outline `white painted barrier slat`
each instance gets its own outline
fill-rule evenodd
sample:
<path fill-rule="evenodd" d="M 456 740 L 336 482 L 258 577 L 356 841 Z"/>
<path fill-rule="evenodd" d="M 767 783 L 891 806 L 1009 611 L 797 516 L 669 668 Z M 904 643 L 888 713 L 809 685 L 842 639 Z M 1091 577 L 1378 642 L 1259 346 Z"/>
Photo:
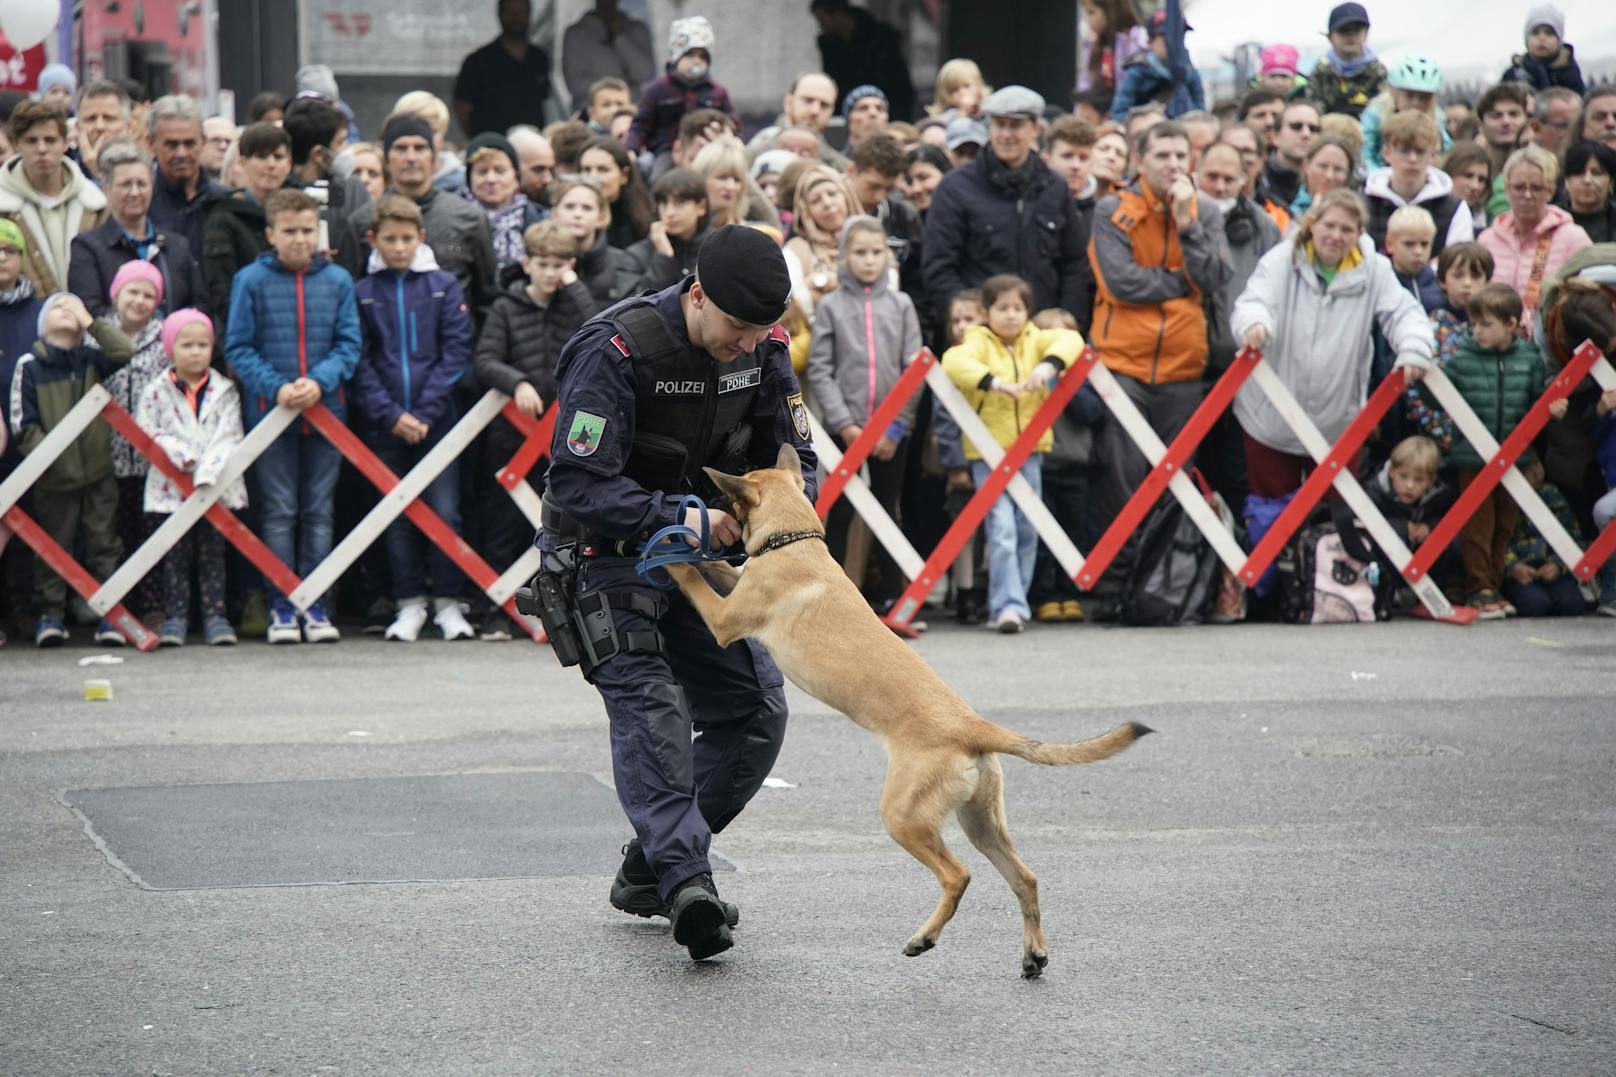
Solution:
<path fill-rule="evenodd" d="M 1028 482 L 1018 473 L 1010 478 L 1006 492 L 1032 525 L 1042 541 L 1067 575 L 1075 577 L 1081 570 L 1085 559 Z M 926 380 L 934 395 L 945 408 L 988 466 L 996 469 L 1004 459 L 1004 450 L 940 365 L 927 372 Z"/>
<path fill-rule="evenodd" d="M 207 511 L 233 482 L 242 477 L 251 465 L 297 417 L 297 411 L 278 405 L 253 428 L 230 458 L 214 484 L 196 486 L 192 493 L 102 585 L 87 602 L 93 611 L 104 614 L 117 604 L 172 548 L 193 526 L 197 526 Z"/>
<path fill-rule="evenodd" d="M 1522 511 L 1563 561 L 1568 565 L 1574 565 L 1582 558 L 1582 550 L 1516 467 L 1511 465 L 1504 475 L 1502 483 Z M 1436 368 L 1427 375 L 1425 382 L 1443 409 L 1490 469 L 1497 466 L 1493 461 L 1501 447 L 1442 370 Z"/>
<path fill-rule="evenodd" d="M 1252 378 L 1273 404 L 1285 423 L 1296 435 L 1309 455 L 1322 467 L 1332 448 L 1266 360 L 1262 359 L 1253 367 Z M 1349 468 L 1343 468 L 1332 478 L 1332 484 L 1378 546 L 1400 568 L 1409 562 L 1413 554 L 1373 503 Z M 1428 574 L 1409 584 L 1430 613 L 1437 618 L 1453 617 L 1452 606 Z"/>
<path fill-rule="evenodd" d="M 906 577 L 913 581 L 920 573 L 925 562 L 858 474 L 854 474 L 848 480 L 842 494 L 851 504 Z M 833 470 L 841 463 L 842 453 L 815 417 L 809 414 L 811 438 L 815 452 L 828 470 Z"/>
<path fill-rule="evenodd" d="M 112 398 L 104 386 L 98 383 L 90 389 L 68 413 L 22 461 L 0 486 L 0 517 L 10 510 L 81 433 L 97 420 L 101 411 Z M 0 402 L 0 407 L 10 406 Z"/>
<path fill-rule="evenodd" d="M 306 609 L 320 598 L 351 565 L 364 553 L 447 466 L 455 460 L 499 413 L 507 398 L 492 390 L 484 395 L 444 436 L 366 515 L 314 570 L 309 573 L 288 599 L 298 609 Z"/>
<path fill-rule="evenodd" d="M 1181 470 L 1170 477 L 1169 489 L 1201 531 L 1230 572 L 1237 574 L 1246 561 L 1246 554 L 1191 478 Z M 1167 447 L 1104 365 L 1096 364 L 1088 377 L 1101 399 L 1153 468 L 1166 456 Z"/>

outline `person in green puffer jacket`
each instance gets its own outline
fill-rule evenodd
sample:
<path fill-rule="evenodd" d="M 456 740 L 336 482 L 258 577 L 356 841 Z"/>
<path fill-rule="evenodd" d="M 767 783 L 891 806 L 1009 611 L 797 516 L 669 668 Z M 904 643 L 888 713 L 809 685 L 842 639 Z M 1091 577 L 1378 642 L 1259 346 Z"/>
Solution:
<path fill-rule="evenodd" d="M 1483 287 L 1469 303 L 1470 324 L 1445 372 L 1460 394 L 1494 439 L 1502 443 L 1542 394 L 1547 381 L 1547 369 L 1538 347 L 1518 334 L 1523 308 L 1521 297 L 1507 285 L 1494 282 Z M 1516 610 L 1500 595 L 1508 549 L 1519 514 L 1518 506 L 1500 483 L 1480 505 L 1460 533 L 1460 553 L 1465 569 L 1467 602 L 1484 620 L 1513 615 Z M 1447 459 L 1457 471 L 1461 490 L 1470 487 L 1488 462 L 1458 428 Z M 1567 412 L 1563 399 L 1550 408 L 1556 420 Z"/>

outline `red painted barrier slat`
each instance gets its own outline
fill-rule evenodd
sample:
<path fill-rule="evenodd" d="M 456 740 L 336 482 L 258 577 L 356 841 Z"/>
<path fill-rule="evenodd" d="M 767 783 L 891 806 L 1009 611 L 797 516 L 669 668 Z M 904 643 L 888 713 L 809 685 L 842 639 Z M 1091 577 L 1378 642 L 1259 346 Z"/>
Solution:
<path fill-rule="evenodd" d="M 88 601 L 101 586 L 72 556 L 19 507 L 14 506 L 0 519 L 71 587 Z M 158 639 L 144 624 L 120 603 L 108 610 L 105 616 L 138 650 L 149 651 L 157 647 Z"/>
<path fill-rule="evenodd" d="M 1049 396 L 1005 453 L 1004 458 L 975 493 L 924 564 L 921 572 L 894 604 L 888 622 L 906 626 L 914 618 L 926 596 L 978 527 L 991 507 L 1034 450 L 1038 442 L 1078 390 L 1099 358 L 1092 348 L 1087 349 L 1055 384 Z"/>
<path fill-rule="evenodd" d="M 1243 348 L 1166 450 L 1162 459 L 1156 464 L 1095 545 L 1075 582 L 1084 590 L 1092 589 L 1167 488 L 1173 476 L 1182 469 L 1231 403 L 1261 358 L 1261 353 Z"/>
<path fill-rule="evenodd" d="M 222 503 L 216 501 L 203 515 L 261 574 L 283 594 L 289 594 L 300 585 L 301 579 Z M 190 476 L 173 464 L 167 455 L 123 407 L 113 401 L 102 411 L 102 416 L 156 468 L 174 483 L 184 497 L 188 498 L 194 491 L 194 483 Z"/>
<path fill-rule="evenodd" d="M 1403 571 L 1411 581 L 1426 573 L 1473 515 L 1481 503 L 1488 497 L 1550 419 L 1549 406 L 1566 397 L 1589 372 L 1600 357 L 1600 351 L 1590 343 L 1583 343 L 1565 366 L 1550 382 L 1544 393 L 1503 441 L 1498 451 L 1421 544 Z"/>
<path fill-rule="evenodd" d="M 485 593 L 500 577 L 475 550 L 417 497 L 402 512 Z M 323 404 L 317 404 L 303 412 L 305 418 L 384 495 L 397 486 L 399 479 L 348 427 L 336 419 Z M 500 605 L 514 621 L 532 634 L 533 630 L 526 619 L 516 612 L 513 596 Z"/>
<path fill-rule="evenodd" d="M 846 449 L 838 466 L 829 470 L 825 481 L 819 488 L 815 509 L 821 520 L 827 519 L 830 511 L 852 477 L 859 470 L 909 399 L 920 389 L 927 373 L 938 361 L 929 349 L 922 348 L 905 369 L 897 382 L 864 424 L 860 436 Z M 834 436 L 836 431 L 827 431 L 827 435 Z"/>
<path fill-rule="evenodd" d="M 1324 460 L 1314 468 L 1295 495 L 1248 557 L 1239 574 L 1241 581 L 1249 587 L 1255 584 L 1302 525 L 1317 504 L 1324 498 L 1343 469 L 1350 469 L 1363 445 L 1406 388 L 1406 375 L 1402 369 L 1394 369 L 1370 397 L 1365 406 L 1343 432 Z"/>

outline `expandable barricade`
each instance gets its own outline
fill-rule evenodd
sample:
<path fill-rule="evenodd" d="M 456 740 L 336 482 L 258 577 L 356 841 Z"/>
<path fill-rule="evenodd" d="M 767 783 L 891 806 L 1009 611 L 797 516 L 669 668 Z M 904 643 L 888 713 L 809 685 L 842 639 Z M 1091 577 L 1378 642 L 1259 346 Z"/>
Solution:
<path fill-rule="evenodd" d="M 554 424 L 553 409 L 538 421 L 524 415 L 506 395 L 490 389 L 404 477 L 397 476 L 321 403 L 302 412 L 278 406 L 249 431 L 215 483 L 199 487 L 171 461 L 127 411 L 100 385 L 93 387 L 0 486 L 0 520 L 84 598 L 92 610 L 109 619 L 130 642 L 143 651 L 157 647 L 157 637 L 120 601 L 199 520 L 206 519 L 300 610 L 313 605 L 401 513 L 405 515 L 536 642 L 546 642 L 541 626 L 514 610 L 514 591 L 537 572 L 538 552 L 532 547 L 502 573 L 496 572 L 418 498 L 422 490 L 500 414 L 526 436 L 521 447 L 495 477 L 537 531 L 540 497 L 525 480 L 528 473 L 548 452 Z M 17 505 L 24 494 L 75 439 L 97 420 L 106 421 L 179 488 L 186 500 L 104 581 L 97 581 Z M 299 417 L 328 439 L 383 494 L 383 498 L 306 578 L 301 579 L 217 499 Z"/>
<path fill-rule="evenodd" d="M 1589 376 L 1604 390 L 1616 389 L 1616 370 L 1590 341 L 1581 346 L 1514 430 L 1498 443 L 1439 369 L 1424 375 L 1428 390 L 1488 464 L 1419 547 L 1411 552 L 1368 497 L 1352 470 L 1363 446 L 1409 385 L 1404 368 L 1386 377 L 1333 445 L 1327 441 L 1259 352 L 1242 350 L 1169 445 L 1164 444 L 1090 348 L 1055 381 L 1047 399 L 1008 448 L 999 445 L 929 351 L 917 353 L 846 452 L 812 419 L 813 443 L 828 471 L 815 506 L 822 519 L 844 495 L 911 581 L 886 619 L 903 632 L 1000 496 L 1010 496 L 1064 571 L 1085 591 L 1093 588 L 1164 493 L 1177 498 L 1227 568 L 1248 586 L 1256 581 L 1333 488 L 1418 596 L 1425 615 L 1460 624 L 1475 620 L 1475 610 L 1453 607 L 1428 576 L 1431 565 L 1500 482 L 1576 577 L 1586 583 L 1616 551 L 1616 522 L 1580 549 L 1515 467 L 1517 460 L 1550 419 L 1549 409 Z M 300 610 L 314 603 L 402 513 L 537 642 L 545 642 L 541 627 L 515 612 L 513 593 L 537 571 L 539 553 L 534 547 L 498 573 L 418 498 L 421 492 L 487 425 L 502 416 L 525 436 L 519 451 L 494 476 L 536 530 L 540 523 L 540 498 L 525 477 L 550 450 L 555 410 L 534 421 L 496 390 L 489 390 L 406 475 L 397 476 L 321 404 L 301 413 L 279 406 L 249 432 L 215 484 L 197 488 L 103 387 L 95 386 L 0 485 L 0 520 L 141 650 L 156 647 L 156 636 L 121 604 L 123 598 L 193 526 L 206 519 Z M 179 488 L 186 499 L 105 581 L 97 581 L 21 509 L 19 501 L 59 455 L 95 421 L 106 421 Z M 328 439 L 384 496 L 305 579 L 300 579 L 217 499 L 299 417 Z M 857 475 L 878 440 L 924 382 L 992 470 L 930 554 L 922 558 Z M 1038 441 L 1087 380 L 1152 468 L 1087 556 L 1077 548 L 1019 473 Z M 1284 511 L 1248 555 L 1185 471 L 1200 443 L 1248 382 L 1267 396 L 1316 464 Z"/>

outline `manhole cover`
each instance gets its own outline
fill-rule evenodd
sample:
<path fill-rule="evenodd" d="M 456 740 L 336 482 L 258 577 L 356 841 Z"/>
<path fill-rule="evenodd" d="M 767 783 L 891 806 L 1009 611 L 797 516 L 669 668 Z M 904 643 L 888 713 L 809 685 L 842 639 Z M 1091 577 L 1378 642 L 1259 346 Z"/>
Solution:
<path fill-rule="evenodd" d="M 86 789 L 64 791 L 62 800 L 85 819 L 86 829 L 112 862 L 142 887 L 159 890 L 205 888 L 591 875 L 612 876 L 621 862 L 621 845 L 632 834 L 612 789 L 582 773 L 536 771 L 387 778 Z M 714 859 L 716 870 L 733 870 L 729 864 Z"/>

